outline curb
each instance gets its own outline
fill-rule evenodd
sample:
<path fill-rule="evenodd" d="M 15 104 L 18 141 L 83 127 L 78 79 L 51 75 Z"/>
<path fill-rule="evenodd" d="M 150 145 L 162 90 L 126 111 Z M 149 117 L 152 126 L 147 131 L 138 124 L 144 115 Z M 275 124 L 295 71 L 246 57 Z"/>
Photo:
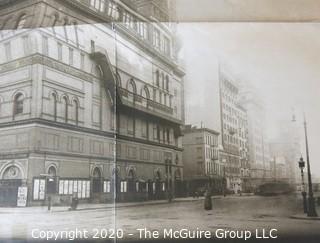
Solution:
<path fill-rule="evenodd" d="M 90 208 L 81 208 L 73 211 L 88 211 L 92 210 L 107 209 L 118 208 L 133 207 L 148 206 L 157 205 L 166 204 L 170 204 L 169 202 L 165 201 L 160 201 L 156 202 L 156 201 L 153 203 L 144 203 L 128 205 L 108 206 L 104 207 Z M 174 200 L 170 203 L 178 203 L 200 201 L 205 200 L 202 198 L 197 199 L 199 200 L 178 200 L 176 201 Z M 64 211 L 56 211 L 59 212 L 66 212 Z"/>
<path fill-rule="evenodd" d="M 289 217 L 292 219 L 307 220 L 317 221 L 318 219 L 320 222 L 320 217 L 314 217 L 302 216 L 298 215 L 294 215 Z"/>
<path fill-rule="evenodd" d="M 123 205 L 111 204 L 107 204 L 104 206 L 99 207 L 79 208 L 75 210 L 69 210 L 69 208 L 59 209 L 59 207 L 53 207 L 57 209 L 56 210 L 48 211 L 44 209 L 39 211 L 39 212 L 44 213 L 58 213 L 69 212 L 84 211 L 103 210 L 131 207 L 136 207 L 152 205 L 171 204 L 167 201 L 162 200 L 164 201 L 150 201 L 153 203 L 147 203 L 149 202 L 143 203 L 136 203 Z M 198 200 L 191 199 L 183 200 L 174 200 L 170 203 L 175 203 L 192 202 L 201 201 L 205 200 L 203 198 L 199 198 Z M 14 213 L 25 214 L 29 214 L 36 213 L 32 211 L 32 210 L 28 212 L 28 211 L 15 212 L 13 211 L 1 212 L 1 208 L 0 210 L 0 214 L 5 213 Z M 32 209 L 32 206 L 28 208 Z"/>

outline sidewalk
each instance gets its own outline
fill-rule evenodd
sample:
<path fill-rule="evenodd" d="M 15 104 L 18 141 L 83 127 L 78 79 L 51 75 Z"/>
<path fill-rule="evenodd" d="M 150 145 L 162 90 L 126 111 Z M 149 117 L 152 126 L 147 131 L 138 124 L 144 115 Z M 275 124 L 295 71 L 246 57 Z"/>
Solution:
<path fill-rule="evenodd" d="M 112 210 L 116 208 L 131 207 L 138 207 L 147 205 L 151 205 L 168 204 L 168 200 L 157 200 L 153 201 L 133 202 L 102 203 L 100 204 L 86 203 L 79 203 L 76 211 L 95 210 Z M 45 213 L 49 213 L 68 212 L 70 207 L 71 206 L 52 206 L 50 211 L 48 211 L 47 204 L 46 206 L 30 207 L 25 207 L 17 208 L 19 207 L 7 208 L 0 208 L 0 215 L 8 213 L 15 214 L 22 214 Z M 172 203 L 190 202 L 195 201 L 204 200 L 204 196 L 197 198 L 190 197 L 182 198 L 177 198 L 172 201 Z M 245 198 L 246 197 L 253 196 L 253 194 L 242 194 L 242 196 L 238 195 L 227 195 L 226 199 L 227 198 L 241 197 Z M 212 196 L 212 200 L 225 198 L 221 195 Z"/>
<path fill-rule="evenodd" d="M 167 200 L 158 200 L 154 201 L 132 202 L 109 203 L 103 204 L 93 204 L 89 203 L 79 204 L 76 211 L 91 210 L 111 210 L 116 208 L 129 207 L 137 207 L 147 205 L 169 204 Z M 38 207 L 32 207 L 16 208 L 18 207 L 10 208 L 0 208 L 0 214 L 12 213 L 13 214 L 24 214 L 43 213 L 48 212 L 48 213 L 65 212 L 69 211 L 70 206 L 52 206 L 50 212 L 46 206 L 40 206 Z M 177 198 L 172 201 L 172 203 L 189 202 L 203 200 L 203 197 L 195 198 L 190 197 L 186 198 Z M 221 198 L 221 196 L 215 196 L 211 198 Z"/>

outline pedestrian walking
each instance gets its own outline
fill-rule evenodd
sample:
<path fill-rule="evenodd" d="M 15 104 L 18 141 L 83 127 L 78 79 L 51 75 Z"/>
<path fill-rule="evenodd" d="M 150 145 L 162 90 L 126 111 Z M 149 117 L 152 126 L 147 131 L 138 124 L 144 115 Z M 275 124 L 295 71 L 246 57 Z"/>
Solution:
<path fill-rule="evenodd" d="M 204 209 L 207 210 L 212 210 L 212 203 L 211 194 L 209 190 L 207 189 L 205 192 Z"/>

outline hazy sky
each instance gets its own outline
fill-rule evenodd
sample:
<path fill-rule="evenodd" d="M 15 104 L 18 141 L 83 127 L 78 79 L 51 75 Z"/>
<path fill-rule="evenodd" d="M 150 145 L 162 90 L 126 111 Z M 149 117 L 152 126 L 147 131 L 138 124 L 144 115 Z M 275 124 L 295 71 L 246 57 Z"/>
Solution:
<path fill-rule="evenodd" d="M 177 2 L 177 17 L 180 22 L 211 21 L 290 21 L 311 21 L 320 20 L 320 0 L 170 0 Z"/>
<path fill-rule="evenodd" d="M 320 23 L 226 23 L 184 22 L 179 24 L 178 29 L 182 44 L 181 57 L 185 63 L 186 75 L 185 83 L 186 95 L 186 123 L 199 124 L 202 119 L 206 124 L 210 124 L 208 104 L 211 95 L 210 88 L 210 82 L 217 82 L 218 63 L 227 69 L 230 74 L 237 79 L 249 81 L 259 90 L 266 104 L 268 125 L 267 131 L 270 137 L 274 137 L 276 133 L 276 125 L 279 120 L 290 123 L 294 107 L 298 123 L 298 129 L 303 129 L 303 109 L 306 113 L 309 131 L 309 138 L 311 157 L 311 165 L 315 173 L 320 176 L 320 62 Z M 303 147 L 301 152 L 305 153 Z"/>

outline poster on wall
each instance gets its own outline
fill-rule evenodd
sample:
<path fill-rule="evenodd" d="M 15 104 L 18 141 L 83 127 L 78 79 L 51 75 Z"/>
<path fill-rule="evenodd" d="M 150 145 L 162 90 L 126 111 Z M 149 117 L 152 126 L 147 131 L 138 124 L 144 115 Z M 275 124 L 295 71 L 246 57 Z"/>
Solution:
<path fill-rule="evenodd" d="M 26 187 L 19 187 L 18 189 L 17 202 L 17 206 L 20 207 L 26 207 L 27 203 L 27 198 L 28 188 Z"/>

